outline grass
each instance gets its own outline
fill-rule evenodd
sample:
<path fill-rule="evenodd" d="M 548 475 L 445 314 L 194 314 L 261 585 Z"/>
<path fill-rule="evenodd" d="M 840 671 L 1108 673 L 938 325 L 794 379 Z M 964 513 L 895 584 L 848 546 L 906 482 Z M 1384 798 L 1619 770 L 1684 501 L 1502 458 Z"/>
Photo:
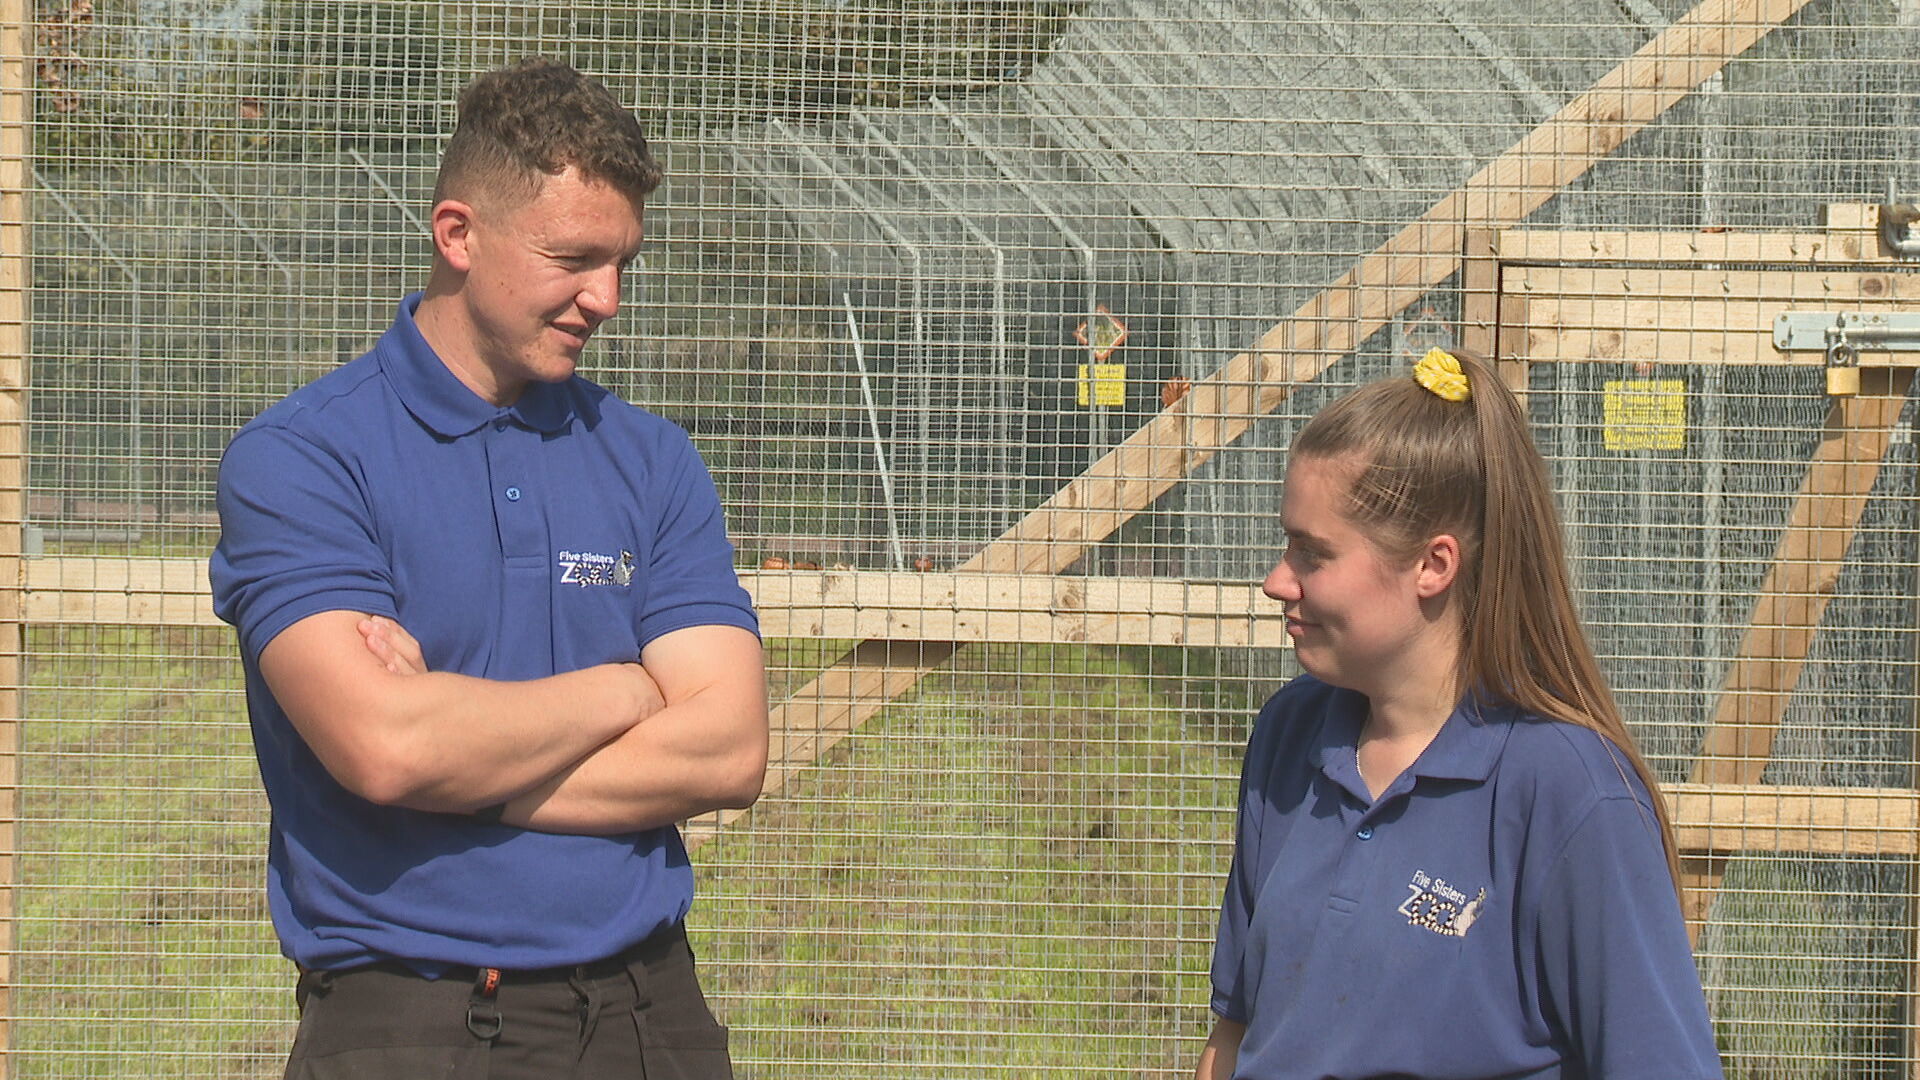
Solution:
<path fill-rule="evenodd" d="M 700 946 L 711 993 L 734 1031 L 745 1077 L 1188 1076 L 1207 1024 L 1205 975 L 1227 853 L 1238 746 L 1193 740 L 1174 683 L 1153 677 L 1146 651 L 1029 646 L 974 649 L 871 722 L 788 792 L 763 801 L 746 823 L 701 850 Z"/>
<path fill-rule="evenodd" d="M 26 721 L 21 731 L 17 914 L 12 1075 L 27 1077 L 239 1077 L 271 1073 L 290 1035 L 291 998 L 263 906 L 265 809 L 247 735 L 230 635 L 223 631 L 72 627 L 30 629 Z"/>
<path fill-rule="evenodd" d="M 699 852 L 694 934 L 710 996 L 731 1027 L 741 1078 L 1176 1077 L 1188 1075 L 1207 1022 L 1205 974 L 1231 826 L 1233 782 L 1255 685 L 1203 651 L 1038 645 L 970 647 Z M 237 1078 L 276 1074 L 292 1035 L 291 975 L 267 925 L 263 896 L 266 807 L 260 793 L 228 631 L 40 626 L 29 631 L 26 716 L 20 736 L 10 1075 L 28 1078 Z M 1911 916 L 1905 866 L 1832 860 L 1736 859 L 1700 951 L 1730 1076 L 1767 1080 L 1843 1080 L 1890 1075 L 1899 1059 Z M 846 642 L 772 642 L 776 699 L 834 660 Z"/>
<path fill-rule="evenodd" d="M 1174 1076 L 1189 1068 L 1206 1018 L 1204 976 L 1226 851 L 1237 744 L 1205 736 L 1233 726 L 1211 711 L 1221 702 L 1153 651 L 1046 647 L 971 649 L 830 754 L 827 761 L 698 854 L 697 942 L 715 1006 L 733 1027 L 741 1077 L 785 1076 Z M 27 714 L 22 733 L 12 1076 L 245 1078 L 276 1073 L 292 1035 L 290 975 L 265 918 L 263 890 L 266 807 L 260 794 L 229 631 L 38 626 L 30 631 Z M 837 655 L 837 642 L 774 642 L 776 686 L 788 688 Z"/>

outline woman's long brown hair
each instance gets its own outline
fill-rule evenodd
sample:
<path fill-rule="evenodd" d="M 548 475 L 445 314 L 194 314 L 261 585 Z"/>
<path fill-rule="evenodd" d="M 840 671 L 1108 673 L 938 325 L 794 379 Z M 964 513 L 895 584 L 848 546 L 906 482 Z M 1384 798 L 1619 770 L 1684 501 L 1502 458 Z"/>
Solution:
<path fill-rule="evenodd" d="M 1469 402 L 1447 402 L 1409 377 L 1388 378 L 1363 386 L 1323 409 L 1299 433 L 1290 452 L 1296 458 L 1337 459 L 1357 467 L 1347 512 L 1386 557 L 1412 559 L 1434 535 L 1452 534 L 1460 541 L 1463 559 L 1454 587 L 1463 603 L 1462 685 L 1470 695 L 1597 731 L 1621 752 L 1648 791 L 1676 891 L 1681 887 L 1674 833 L 1660 789 L 1624 722 L 1579 620 L 1568 575 L 1564 538 L 1543 460 L 1532 438 L 1524 407 L 1488 363 L 1468 352 L 1455 350 L 1472 392 Z"/>

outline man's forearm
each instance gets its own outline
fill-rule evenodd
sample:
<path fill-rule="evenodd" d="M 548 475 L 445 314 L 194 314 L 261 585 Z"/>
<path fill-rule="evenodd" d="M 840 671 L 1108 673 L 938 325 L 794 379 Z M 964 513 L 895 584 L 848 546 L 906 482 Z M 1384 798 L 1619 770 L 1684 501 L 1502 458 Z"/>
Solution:
<path fill-rule="evenodd" d="M 652 678 L 637 664 L 607 664 L 536 680 L 510 683 L 445 673 L 401 673 L 370 651 L 358 627 L 368 620 L 351 612 L 329 612 L 309 617 L 282 632 L 261 654 L 260 669 L 284 712 L 330 774 L 347 789 L 375 803 L 457 814 L 504 802 L 547 781 L 655 711 L 662 702 Z"/>
<path fill-rule="evenodd" d="M 768 741 L 763 699 L 716 692 L 708 701 L 698 696 L 659 711 L 556 776 L 508 803 L 502 821 L 541 831 L 597 835 L 632 832 L 670 824 L 717 809 L 747 807 L 758 797 L 765 777 Z"/>
<path fill-rule="evenodd" d="M 417 763 L 390 802 L 421 810 L 463 813 L 502 803 L 552 782 L 589 754 L 647 715 L 643 695 L 633 692 L 632 679 L 641 674 L 636 665 L 611 664 L 524 682 L 503 682 L 436 672 L 408 681 L 397 712 L 408 717 L 403 738 L 412 748 L 396 750 L 394 755 Z"/>

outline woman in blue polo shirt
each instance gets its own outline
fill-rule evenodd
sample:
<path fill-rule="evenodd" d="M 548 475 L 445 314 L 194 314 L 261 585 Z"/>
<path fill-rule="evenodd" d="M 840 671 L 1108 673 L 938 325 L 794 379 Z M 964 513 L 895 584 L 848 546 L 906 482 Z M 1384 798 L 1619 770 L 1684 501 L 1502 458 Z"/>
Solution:
<path fill-rule="evenodd" d="M 1578 621 L 1547 474 L 1516 396 L 1477 358 L 1434 350 L 1406 377 L 1370 383 L 1332 404 L 1304 426 L 1290 453 L 1281 513 L 1288 548 L 1264 586 L 1283 605 L 1302 675 L 1276 694 L 1257 719 L 1243 770 L 1236 843 L 1212 969 L 1216 1026 L 1199 1063 L 1198 1080 L 1356 1080 L 1387 1077 L 1466 1080 L 1717 1080 L 1722 1074 L 1680 911 L 1673 834 L 1655 783 L 1622 721 Z"/>

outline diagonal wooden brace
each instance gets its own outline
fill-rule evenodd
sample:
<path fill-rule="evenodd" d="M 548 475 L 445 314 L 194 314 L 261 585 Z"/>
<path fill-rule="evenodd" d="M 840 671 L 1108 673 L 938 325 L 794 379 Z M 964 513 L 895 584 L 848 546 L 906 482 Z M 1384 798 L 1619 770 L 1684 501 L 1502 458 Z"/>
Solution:
<path fill-rule="evenodd" d="M 968 571 L 1049 574 L 1063 570 L 1282 403 L 1297 385 L 1310 382 L 1460 267 L 1465 229 L 1513 226 L 1801 9 L 1809 0 L 1704 0 L 1321 292 L 1073 480 L 960 568 Z M 779 791 L 804 767 L 951 656 L 956 645 L 928 642 L 916 646 L 865 642 L 773 711 L 773 762 L 764 791 Z M 686 833 L 688 848 L 695 848 L 740 814 L 700 818 Z"/>

